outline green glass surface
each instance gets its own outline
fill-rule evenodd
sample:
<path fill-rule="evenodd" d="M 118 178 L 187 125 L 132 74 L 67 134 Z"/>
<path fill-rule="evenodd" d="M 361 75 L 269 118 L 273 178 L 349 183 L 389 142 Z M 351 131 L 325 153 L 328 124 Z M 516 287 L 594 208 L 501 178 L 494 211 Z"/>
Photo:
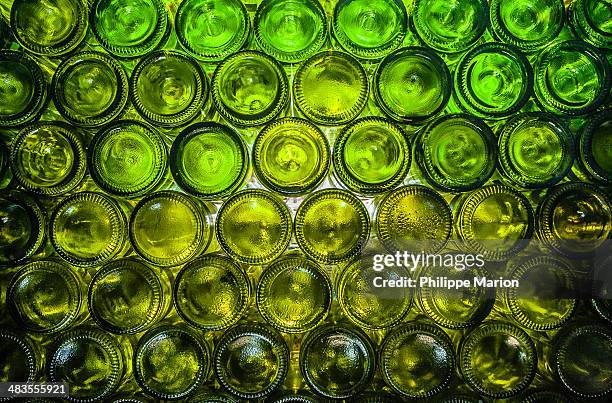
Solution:
<path fill-rule="evenodd" d="M 286 75 L 280 64 L 271 57 L 261 52 L 249 50 L 236 53 L 227 58 L 217 66 L 212 79 L 212 94 L 214 103 L 219 113 L 230 122 L 240 126 L 259 126 L 269 122 L 282 111 L 288 102 L 289 86 Z"/>
<path fill-rule="evenodd" d="M 259 4 L 254 21 L 254 29 L 255 39 L 264 52 L 280 61 L 292 63 L 304 60 L 311 56 L 322 47 L 327 38 L 327 23 L 325 13 L 318 0 L 264 0 Z"/>
<path fill-rule="evenodd" d="M 64 123 L 47 121 L 32 124 L 21 130 L 13 142 L 11 156 L 11 167 L 14 176 L 21 186 L 35 193 L 47 196 L 56 196 L 64 194 L 75 188 L 82 180 L 85 174 L 86 166 L 86 156 L 80 134 L 72 127 Z"/>
<path fill-rule="evenodd" d="M 384 271 L 378 272 L 372 270 L 373 256 L 367 255 L 352 260 L 341 273 L 337 285 L 337 297 L 342 313 L 352 322 L 363 328 L 373 330 L 388 329 L 402 321 L 411 309 L 412 303 L 412 289 L 404 287 L 380 287 L 383 281 L 392 281 L 399 282 L 411 276 L 409 269 L 404 266 L 394 266 L 386 267 Z"/>
<path fill-rule="evenodd" d="M 465 191 L 478 188 L 488 180 L 494 172 L 496 161 L 496 148 L 494 135 L 485 122 L 473 116 L 461 114 L 451 114 L 439 118 L 428 125 L 418 137 L 415 152 L 417 162 L 431 184 L 447 191 Z"/>
<path fill-rule="evenodd" d="M 191 259 L 205 251 L 211 241 L 212 233 L 212 225 L 209 220 L 210 212 L 206 206 L 190 196 L 174 191 L 160 191 L 148 195 L 137 204 L 130 218 L 129 230 L 131 242 L 135 250 L 141 257 L 158 266 L 175 266 L 186 263 Z"/>
<path fill-rule="evenodd" d="M 559 328 L 570 319 L 574 312 L 578 303 L 576 299 L 565 295 L 561 296 L 561 292 L 575 292 L 576 280 L 573 275 L 573 269 L 570 264 L 558 258 L 547 256 L 539 256 L 531 259 L 514 268 L 508 277 L 519 280 L 521 285 L 520 289 L 513 288 L 504 290 L 505 302 L 513 317 L 522 327 L 539 331 L 544 331 Z"/>
<path fill-rule="evenodd" d="M 586 400 L 594 400 L 599 397 L 605 399 L 604 396 L 612 391 L 612 333 L 609 327 L 596 324 L 585 324 L 581 325 L 575 325 L 560 332 L 553 342 L 554 352 L 550 360 L 554 370 L 563 385 L 580 398 Z"/>
<path fill-rule="evenodd" d="M 52 1 L 40 0 L 14 0 L 11 7 L 10 24 L 16 39 L 24 48 L 34 53 L 46 56 L 58 56 L 69 52 L 79 45 L 84 38 L 87 31 L 88 21 L 87 16 L 89 7 L 81 0 L 56 0 Z"/>
<path fill-rule="evenodd" d="M 177 36 L 183 47 L 195 57 L 207 61 L 219 61 L 242 48 L 248 37 L 250 26 L 250 20 L 244 5 L 241 0 L 184 0 L 178 7 L 175 20 Z"/>
<path fill-rule="evenodd" d="M 481 254 L 486 260 L 495 261 L 504 261 L 526 247 L 534 231 L 534 214 L 529 201 L 523 194 L 510 187 L 503 185 L 494 184 L 486 186 L 467 194 L 458 204 L 455 211 L 456 215 L 455 221 L 457 236 L 471 252 Z"/>
<path fill-rule="evenodd" d="M 471 47 L 483 34 L 488 24 L 489 18 L 489 8 L 486 0 L 415 0 L 412 13 L 416 33 L 428 46 L 441 52 L 449 53 L 462 52 Z"/>
<path fill-rule="evenodd" d="M 122 251 L 127 241 L 127 221 L 123 211 L 114 200 L 100 193 L 94 192 L 78 192 L 64 199 L 55 208 L 50 219 L 50 241 L 56 252 L 66 261 L 77 266 L 96 266 L 107 262 L 113 258 Z"/>
<path fill-rule="evenodd" d="M 47 94 L 47 85 L 42 71 L 35 61 L 24 54 L 16 51 L 6 50 L 0 50 L 0 57 L 0 110 L 0 127 L 9 127 L 21 125 L 37 117 L 44 107 Z"/>
<path fill-rule="evenodd" d="M 375 59 L 383 57 L 400 46 L 405 36 L 407 29 L 407 13 L 403 2 L 399 0 L 340 0 L 335 4 L 332 27 L 335 37 L 345 50 L 357 57 L 368 59 Z"/>
<path fill-rule="evenodd" d="M 138 385 L 146 391 L 148 395 L 160 400 L 177 400 L 192 395 L 204 380 L 209 370 L 211 358 L 207 343 L 197 334 L 188 329 L 176 326 L 163 325 L 148 332 L 140 338 L 134 357 L 134 375 Z"/>
<path fill-rule="evenodd" d="M 501 41 L 515 46 L 527 52 L 538 50 L 557 38 L 564 25 L 565 13 L 563 0 L 490 0 L 490 14 L 491 26 L 494 33 Z"/>
<path fill-rule="evenodd" d="M 328 171 L 330 163 L 330 153 L 327 139 L 320 129 L 306 120 L 298 118 L 281 118 L 267 125 L 258 135 L 253 146 L 253 160 L 255 172 L 262 183 L 268 188 L 284 194 L 303 194 L 317 187 L 324 178 Z"/>
<path fill-rule="evenodd" d="M 297 242 L 303 252 L 311 258 L 324 263 L 337 263 L 351 258 L 359 253 L 367 241 L 369 233 L 369 218 L 367 210 L 361 201 L 354 195 L 346 191 L 338 189 L 325 189 L 312 193 L 306 197 L 297 210 L 294 228 Z"/>
<path fill-rule="evenodd" d="M 451 329 L 464 329 L 473 327 L 484 320 L 489 314 L 495 301 L 496 289 L 480 287 L 473 284 L 473 278 L 478 277 L 490 277 L 486 269 L 475 265 L 469 266 L 464 264 L 446 265 L 434 261 L 423 266 L 419 271 L 419 277 L 444 278 L 457 281 L 470 281 L 471 286 L 458 289 L 454 288 L 436 287 L 425 285 L 417 289 L 417 300 L 419 308 L 433 321 L 440 326 Z"/>
<path fill-rule="evenodd" d="M 83 327 L 64 332 L 52 345 L 47 355 L 48 369 L 48 382 L 69 382 L 71 398 L 87 401 L 100 401 L 109 398 L 118 388 L 129 364 L 127 360 L 131 358 L 122 347 L 126 347 L 124 343 L 120 343 L 102 330 L 90 327 Z"/>
<path fill-rule="evenodd" d="M 205 73 L 198 63 L 190 57 L 180 52 L 171 50 L 164 50 L 147 54 L 133 70 L 130 83 L 132 95 L 132 101 L 139 114 L 151 122 L 160 126 L 173 127 L 182 125 L 193 119 L 200 114 L 208 96 L 208 83 Z"/>
<path fill-rule="evenodd" d="M 316 123 L 335 126 L 349 122 L 360 114 L 367 102 L 369 91 L 368 79 L 364 70 L 358 61 L 348 54 L 337 51 L 327 51 L 316 54 L 304 62 L 295 73 L 293 84 L 293 89 L 295 101 L 301 112 L 309 119 Z"/>
<path fill-rule="evenodd" d="M 36 361 L 39 359 L 29 339 L 19 334 L 7 329 L 0 329 L 0 366 L 3 370 L 0 373 L 0 382 L 33 382 L 38 375 L 37 371 L 40 364 Z"/>
<path fill-rule="evenodd" d="M 453 377 L 455 361 L 453 344 L 445 332 L 433 325 L 415 322 L 397 327 L 386 336 L 381 347 L 381 366 L 384 381 L 396 392 L 406 398 L 430 398 L 446 388 Z"/>
<path fill-rule="evenodd" d="M 181 188 L 190 193 L 203 198 L 218 199 L 233 192 L 243 184 L 248 171 L 249 159 L 247 148 L 240 134 L 228 126 L 211 122 L 206 122 L 189 126 L 180 133 L 174 141 L 170 153 L 170 166 L 174 179 Z"/>
<path fill-rule="evenodd" d="M 479 46 L 465 54 L 455 72 L 455 92 L 462 108 L 471 113 L 482 117 L 495 118 L 500 118 L 511 115 L 523 107 L 531 95 L 533 83 L 533 72 L 528 61 L 517 48 L 511 45 L 494 42 L 490 42 Z"/>
<path fill-rule="evenodd" d="M 459 351 L 459 360 L 461 372 L 468 384 L 479 393 L 497 399 L 512 397 L 524 390 L 531 382 L 535 376 L 537 359 L 535 347 L 532 340 L 524 331 L 517 327 L 503 322 L 485 322 L 467 334 L 462 340 Z"/>
<path fill-rule="evenodd" d="M 375 99 L 385 114 L 398 121 L 412 123 L 427 119 L 439 113 L 446 105 L 450 97 L 452 84 L 449 70 L 445 63 L 436 53 L 429 49 L 421 47 L 407 47 L 399 50 L 386 57 L 378 67 L 373 79 Z"/>
<path fill-rule="evenodd" d="M 2 192 L 0 195 L 0 266 L 13 265 L 20 263 L 27 259 L 37 252 L 43 243 L 46 232 L 46 222 L 45 217 L 37 203 L 26 197 L 22 194 L 14 192 Z"/>
<path fill-rule="evenodd" d="M 300 353 L 300 369 L 308 386 L 319 394 L 327 398 L 340 399 L 353 396 L 369 385 L 373 375 L 375 366 L 375 353 L 372 345 L 367 335 L 358 329 L 342 325 L 323 325 L 309 333 L 302 343 Z"/>
<path fill-rule="evenodd" d="M 604 111 L 592 117 L 582 129 L 580 133 L 578 142 L 579 146 L 579 154 L 580 162 L 590 176 L 600 182 L 608 184 L 612 183 L 612 112 L 608 111 Z"/>
<path fill-rule="evenodd" d="M 51 260 L 40 260 L 28 264 L 15 274 L 7 290 L 7 305 L 15 321 L 22 327 L 28 331 L 42 333 L 57 333 L 73 325 L 81 313 L 85 303 L 84 289 L 85 285 L 78 274 L 70 266 Z"/>
<path fill-rule="evenodd" d="M 266 190 L 251 189 L 238 192 L 227 199 L 221 207 L 217 215 L 216 230 L 218 241 L 227 254 L 238 262 L 250 264 L 265 264 L 280 256 L 288 247 L 291 236 L 291 218 L 288 208 L 282 200 Z"/>
<path fill-rule="evenodd" d="M 179 273 L 174 283 L 174 304 L 180 316 L 191 325 L 204 330 L 219 330 L 227 328 L 238 322 L 242 317 L 248 307 L 251 292 L 249 278 L 239 265 L 229 258 L 219 255 L 207 255 L 189 262 Z"/>
<path fill-rule="evenodd" d="M 612 47 L 612 3 L 608 0 L 576 0 L 570 4 L 569 18 L 575 33 L 582 39 L 589 42 L 597 47 L 609 49 Z"/>
<path fill-rule="evenodd" d="M 335 172 L 344 185 L 353 191 L 358 193 L 373 194 L 380 193 L 393 188 L 402 182 L 407 174 L 411 163 L 411 148 L 405 132 L 398 126 L 382 118 L 370 117 L 358 119 L 344 128 L 335 139 L 333 159 Z"/>
<path fill-rule="evenodd" d="M 139 57 L 159 47 L 165 39 L 169 27 L 168 14 L 163 2 L 159 0 L 95 0 L 92 6 L 91 14 L 92 30 L 98 42 L 109 52 L 120 57 Z"/>
<path fill-rule="evenodd" d="M 561 254 L 579 256 L 591 253 L 601 246 L 609 237 L 612 230 L 612 209 L 608 195 L 597 187 L 586 183 L 574 182 L 568 182 L 551 189 L 539 205 L 538 212 L 537 234 L 546 246 Z"/>
<path fill-rule="evenodd" d="M 581 41 L 571 40 L 551 45 L 540 54 L 534 66 L 535 76 L 535 93 L 537 101 L 544 109 L 560 115 L 570 116 L 585 115 L 591 113 L 604 103 L 610 91 L 611 79 L 608 63 L 603 54 L 591 45 Z"/>
<path fill-rule="evenodd" d="M 127 74 L 121 65 L 111 57 L 101 53 L 88 51 L 78 53 L 63 61 L 54 74 L 53 85 L 53 95 L 55 104 L 59 112 L 68 120 L 75 124 L 90 127 L 104 125 L 119 116 L 125 107 L 128 99 L 128 87 Z"/>
<path fill-rule="evenodd" d="M 433 190 L 421 185 L 414 185 L 401 187 L 387 194 L 378 207 L 375 220 L 378 238 L 389 252 L 406 251 L 433 253 L 438 252 L 445 245 L 451 234 L 452 228 L 452 215 L 450 207 L 443 197 Z"/>
<path fill-rule="evenodd" d="M 96 272 L 89 285 L 88 296 L 88 303 L 89 311 L 92 317 L 100 327 L 109 332 L 118 334 L 139 333 L 147 329 L 154 323 L 160 320 L 167 313 L 170 303 L 171 284 L 168 278 L 164 276 L 162 271 L 159 275 L 143 262 L 133 258 L 123 258 L 111 262 L 105 265 Z"/>
<path fill-rule="evenodd" d="M 332 302 L 332 288 L 330 280 L 321 267 L 313 261 L 295 256 L 288 256 L 277 260 L 265 269 L 260 277 L 257 290 L 257 306 L 264 319 L 281 331 L 288 333 L 301 333 L 313 329 L 326 318 Z"/>
<path fill-rule="evenodd" d="M 277 389 L 283 382 L 287 376 L 289 364 L 289 350 L 281 334 L 266 325 L 255 323 L 247 325 L 240 325 L 229 330 L 220 338 L 215 354 L 214 369 L 219 382 L 230 393 L 241 399 L 256 399 L 265 397 Z"/>
<path fill-rule="evenodd" d="M 501 130 L 498 139 L 499 152 L 498 157 L 501 170 L 512 182 L 522 188 L 540 188 L 553 185 L 558 182 L 567 174 L 571 167 L 574 159 L 574 138 L 572 133 L 564 123 L 550 114 L 539 112 L 516 115 L 507 121 Z"/>
<path fill-rule="evenodd" d="M 167 153 L 166 146 L 162 137 L 154 128 L 143 123 L 131 120 L 120 120 L 102 129 L 93 139 L 88 148 L 88 161 L 89 171 L 96 184 L 109 193 L 120 196 L 134 197 L 144 194 L 157 186 L 165 175 L 167 163 Z"/>

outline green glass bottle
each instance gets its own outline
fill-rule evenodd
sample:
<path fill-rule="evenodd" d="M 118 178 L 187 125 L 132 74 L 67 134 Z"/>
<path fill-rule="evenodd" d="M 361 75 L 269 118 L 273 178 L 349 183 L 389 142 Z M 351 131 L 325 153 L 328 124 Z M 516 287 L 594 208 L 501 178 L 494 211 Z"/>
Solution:
<path fill-rule="evenodd" d="M 596 46 L 604 49 L 608 49 L 612 48 L 612 26 L 609 21 L 612 21 L 612 6 L 609 1 L 605 0 L 601 1 L 593 0 L 577 0 L 569 4 L 569 9 L 568 16 L 574 31 L 580 38 Z"/>
<path fill-rule="evenodd" d="M 133 120 L 121 120 L 108 125 L 95 135 L 88 147 L 88 165 L 91 176 L 95 183 L 105 191 L 114 195 L 126 197 L 135 197 L 140 196 L 156 188 L 164 177 L 167 171 L 167 149 L 163 138 L 159 132 L 149 125 Z"/>
<path fill-rule="evenodd" d="M 571 403 L 574 401 L 563 391 L 552 390 L 546 389 L 532 389 L 527 392 L 522 397 L 521 403 Z"/>
<path fill-rule="evenodd" d="M 530 98 L 533 86 L 533 72 L 528 60 L 517 48 L 512 45 L 495 42 L 490 42 L 478 46 L 464 55 L 455 71 L 455 93 L 462 108 L 468 112 L 484 118 L 498 119 L 511 115 L 521 109 Z"/>
<path fill-rule="evenodd" d="M 337 263 L 351 258 L 361 251 L 368 239 L 370 226 L 368 212 L 361 200 L 349 192 L 339 189 L 324 189 L 311 194 L 304 199 L 297 210 L 294 226 L 295 235 L 300 249 L 309 257 L 323 263 Z"/>
<path fill-rule="evenodd" d="M 73 190 L 84 178 L 86 167 L 86 154 L 80 135 L 74 128 L 61 122 L 38 122 L 30 125 L 21 130 L 12 142 L 11 166 L 14 177 L 21 186 L 35 193 L 46 196 L 58 196 Z"/>
<path fill-rule="evenodd" d="M 175 306 L 178 313 L 186 322 L 193 326 L 206 331 L 213 331 L 225 329 L 237 323 L 244 315 L 249 305 L 251 292 L 251 285 L 248 277 L 241 267 L 231 259 L 217 254 L 203 256 L 191 261 L 182 268 L 175 279 L 173 293 Z"/>
<path fill-rule="evenodd" d="M 412 288 L 403 286 L 411 276 L 410 269 L 405 266 L 390 266 L 379 272 L 374 269 L 374 255 L 367 255 L 352 260 L 344 269 L 337 282 L 337 297 L 342 313 L 352 322 L 365 329 L 377 330 L 390 328 L 403 320 L 412 307 Z"/>
<path fill-rule="evenodd" d="M 140 115 L 154 124 L 166 127 L 174 127 L 183 125 L 202 113 L 202 109 L 208 97 L 209 86 L 206 75 L 198 63 L 190 57 L 180 52 L 172 50 L 163 50 L 147 54 L 134 68 L 130 81 L 130 87 L 132 95 L 132 102 Z"/>
<path fill-rule="evenodd" d="M 515 321 L 522 327 L 538 331 L 544 331 L 559 328 L 571 318 L 577 306 L 575 285 L 578 281 L 574 278 L 572 265 L 558 258 L 550 256 L 540 256 L 530 259 L 513 268 L 507 277 L 512 280 L 519 280 L 520 288 L 507 288 L 502 291 L 506 307 Z"/>
<path fill-rule="evenodd" d="M 450 265 L 443 261 L 429 258 L 418 272 L 418 277 L 422 278 L 427 277 L 433 280 L 433 284 L 418 284 L 416 300 L 421 311 L 425 313 L 430 319 L 440 326 L 451 329 L 464 329 L 472 327 L 483 321 L 490 313 L 495 302 L 496 292 L 494 288 L 485 288 L 474 284 L 474 278 L 490 277 L 485 267 L 480 266 L 473 261 L 469 266 L 465 259 L 457 254 L 454 257 L 454 264 Z M 459 288 L 439 287 L 435 282 L 443 278 L 445 282 L 456 281 L 469 281 L 470 287 Z M 444 254 L 444 259 L 452 255 Z"/>
<path fill-rule="evenodd" d="M 541 188 L 554 185 L 567 175 L 573 164 L 575 151 L 574 136 L 565 123 L 551 114 L 540 112 L 532 112 L 517 115 L 508 120 L 502 128 L 498 137 L 498 156 L 500 171 L 515 184 L 522 188 Z"/>
<path fill-rule="evenodd" d="M 273 194 L 267 191 L 256 189 L 249 189 L 238 192 L 226 200 L 217 214 L 216 231 L 218 241 L 227 254 L 238 262 L 255 265 L 268 263 L 281 255 L 288 247 L 291 236 L 291 216 L 288 208 L 284 202 Z"/>
<path fill-rule="evenodd" d="M 30 332 L 50 334 L 63 331 L 83 319 L 86 313 L 85 293 L 86 285 L 80 274 L 67 265 L 53 260 L 40 260 L 28 264 L 19 270 L 13 277 L 8 287 L 6 303 L 11 314 L 20 327 Z"/>
<path fill-rule="evenodd" d="M 123 258 L 111 262 L 105 265 L 96 272 L 89 285 L 88 294 L 88 306 L 91 316 L 100 327 L 109 332 L 119 334 L 135 334 L 146 330 L 165 316 L 171 307 L 171 283 L 167 274 L 161 270 L 158 274 L 146 264 L 134 258 Z"/>
<path fill-rule="evenodd" d="M 255 140 L 253 147 L 253 158 L 254 170 L 259 180 L 269 189 L 288 195 L 300 195 L 312 190 L 318 186 L 328 173 L 330 162 L 330 152 L 327 138 L 319 128 L 306 120 L 298 118 L 283 118 L 275 120 L 266 126 L 259 134 Z"/>
<path fill-rule="evenodd" d="M 41 55 L 55 57 L 69 52 L 77 47 L 85 37 L 88 25 L 88 5 L 81 0 L 60 0 L 51 2 L 42 0 L 15 0 L 11 5 L 10 22 L 15 38 L 19 44 L 29 51 Z"/>
<path fill-rule="evenodd" d="M 157 400 L 179 400 L 193 394 L 206 378 L 211 364 L 211 354 L 208 345 L 200 335 L 184 327 L 168 325 L 161 325 L 149 331 L 139 339 L 133 360 L 134 374 L 136 381 L 146 394 Z"/>
<path fill-rule="evenodd" d="M 231 55 L 218 65 L 213 75 L 212 82 L 212 97 L 218 112 L 231 123 L 241 126 L 259 126 L 268 123 L 284 109 L 289 99 L 289 84 L 285 73 L 282 67 L 275 59 L 259 51 L 247 50 Z"/>
<path fill-rule="evenodd" d="M 491 261 L 505 261 L 527 246 L 534 231 L 534 214 L 529 200 L 521 193 L 508 186 L 495 184 L 484 187 L 467 194 L 459 201 L 455 210 L 455 226 L 458 237 L 465 247 L 474 253 L 481 254 L 484 259 Z"/>
<path fill-rule="evenodd" d="M 239 403 L 239 400 L 223 392 L 215 390 L 199 392 L 194 396 L 190 397 L 186 402 L 193 403 Z"/>
<path fill-rule="evenodd" d="M 318 394 L 326 398 L 337 399 L 351 398 L 369 385 L 374 373 L 376 356 L 371 342 L 367 335 L 359 329 L 342 324 L 329 324 L 318 327 L 307 335 L 302 343 L 300 351 L 300 370 L 308 386 Z"/>
<path fill-rule="evenodd" d="M 544 245 L 553 250 L 564 255 L 575 256 L 582 256 L 591 254 L 607 241 L 612 230 L 612 210 L 609 197 L 606 193 L 595 186 L 580 182 L 568 182 L 551 189 L 538 207 L 537 235 Z"/>
<path fill-rule="evenodd" d="M 25 336 L 9 329 L 4 328 L 0 328 L 0 368 L 3 368 L 0 372 L 0 382 L 36 382 L 44 365 L 44 357 L 37 349 L 32 341 Z"/>
<path fill-rule="evenodd" d="M 55 106 L 62 116 L 74 124 L 89 127 L 101 126 L 118 117 L 123 111 L 128 100 L 128 86 L 127 75 L 122 65 L 106 54 L 90 51 L 76 53 L 63 61 L 58 67 L 54 74 L 52 87 Z"/>
<path fill-rule="evenodd" d="M 330 280 L 327 275 L 319 265 L 312 261 L 298 256 L 288 256 L 277 260 L 267 267 L 262 273 L 259 279 L 257 291 L 257 306 L 263 318 L 269 323 L 281 331 L 288 333 L 300 333 L 308 331 L 315 327 L 327 317 L 332 301 L 332 289 Z"/>
<path fill-rule="evenodd" d="M 273 397 L 269 399 L 269 403 L 316 403 L 319 401 L 311 393 L 303 391 L 294 392 L 288 391 L 278 393 Z"/>
<path fill-rule="evenodd" d="M 530 385 L 536 373 L 537 359 L 536 351 L 532 340 L 524 331 L 517 327 L 503 322 L 492 321 L 485 322 L 471 331 L 462 339 L 459 351 L 459 361 L 461 373 L 470 387 L 482 394 L 495 399 L 501 399 L 515 396 Z"/>
<path fill-rule="evenodd" d="M 479 188 L 492 176 L 495 170 L 497 155 L 497 149 L 493 133 L 487 124 L 480 119 L 466 114 L 451 114 L 440 117 L 428 125 L 417 137 L 415 152 L 416 160 L 429 183 L 445 191 L 462 192 Z"/>
<path fill-rule="evenodd" d="M 0 84 L 0 127 L 11 127 L 23 125 L 39 116 L 46 104 L 47 92 L 47 85 L 44 74 L 41 69 L 34 60 L 22 53 L 10 50 L 0 50 Z"/>
<path fill-rule="evenodd" d="M 146 54 L 161 46 L 167 37 L 170 26 L 168 15 L 165 5 L 161 0 L 95 0 L 91 8 L 90 16 L 93 34 L 102 47 L 114 55 L 127 58 L 138 57 Z"/>
<path fill-rule="evenodd" d="M 0 194 L 0 266 L 14 266 L 24 262 L 38 252 L 44 242 L 46 234 L 46 221 L 45 216 L 36 201 L 32 199 L 24 193 L 13 191 L 2 191 Z"/>
<path fill-rule="evenodd" d="M 592 113 L 604 103 L 610 91 L 611 81 L 611 76 L 608 62 L 603 54 L 593 46 L 581 41 L 571 40 L 552 44 L 540 54 L 534 66 L 535 74 L 535 91 L 536 99 L 543 109 L 547 110 L 559 115 L 572 116 L 586 115 Z"/>
<path fill-rule="evenodd" d="M 244 45 L 249 35 L 250 21 L 245 5 L 239 0 L 186 0 L 181 2 L 177 10 L 175 20 L 177 37 L 182 46 L 196 58 L 210 62 L 219 61 L 241 49 Z"/>
<path fill-rule="evenodd" d="M 78 266 L 95 266 L 103 264 L 111 260 L 127 247 L 127 220 L 123 209 L 111 198 L 101 193 L 93 192 L 79 192 L 65 198 L 54 208 L 50 220 L 50 241 L 57 254 L 69 263 Z"/>
<path fill-rule="evenodd" d="M 411 322 L 395 328 L 386 336 L 381 347 L 381 366 L 384 382 L 397 393 L 406 398 L 430 398 L 448 387 L 453 377 L 455 360 L 454 355 L 454 347 L 448 335 L 436 326 L 427 323 Z"/>
<path fill-rule="evenodd" d="M 437 0 L 415 0 L 412 11 L 412 15 L 415 31 L 423 42 L 430 47 L 443 53 L 456 53 L 465 51 L 469 48 L 482 36 L 489 22 L 489 8 L 486 0 L 457 0 L 453 1 Z"/>
<path fill-rule="evenodd" d="M 69 384 L 70 399 L 78 401 L 102 401 L 110 397 L 131 374 L 131 366 L 132 350 L 129 341 L 115 338 L 107 333 L 96 328 L 87 326 L 73 329 L 63 333 L 57 338 L 50 348 L 47 354 L 47 382 L 64 382 Z"/>
<path fill-rule="evenodd" d="M 148 195 L 137 204 L 130 218 L 129 229 L 131 243 L 135 251 L 142 257 L 157 266 L 177 266 L 185 263 L 204 252 L 210 243 L 212 236 L 212 229 L 213 225 L 210 219 L 211 212 L 207 206 L 196 199 L 184 194 L 173 191 L 160 191 Z"/>
<path fill-rule="evenodd" d="M 395 52 L 386 57 L 377 68 L 373 79 L 374 95 L 377 103 L 385 114 L 398 121 L 408 123 L 414 123 L 422 121 L 437 115 L 446 105 L 451 95 L 452 79 L 448 68 L 443 59 L 430 49 L 422 47 L 406 47 Z"/>
<path fill-rule="evenodd" d="M 11 42 L 15 41 L 14 40 L 13 35 L 8 25 L 4 20 L 5 19 L 0 19 L 0 49 L 6 49 L 10 47 Z"/>
<path fill-rule="evenodd" d="M 366 194 L 375 194 L 384 192 L 395 187 L 402 182 L 408 173 L 411 162 L 411 147 L 406 134 L 400 127 L 385 119 L 376 117 L 359 118 L 343 129 L 336 138 L 334 146 L 333 159 L 335 173 L 346 187 L 355 192 Z"/>
<path fill-rule="evenodd" d="M 267 396 L 276 390 L 284 381 L 287 375 L 289 366 L 289 350 L 281 334 L 266 325 L 255 323 L 240 325 L 229 330 L 221 337 L 215 351 L 214 368 L 217 379 L 225 390 L 241 399 L 260 399 Z"/>
<path fill-rule="evenodd" d="M 369 85 L 365 71 L 358 61 L 346 53 L 335 51 L 325 51 L 312 56 L 301 65 L 295 74 L 293 84 L 293 89 L 295 101 L 300 111 L 309 119 L 316 123 L 324 125 L 337 126 L 347 123 L 359 115 L 366 105 L 369 92 Z"/>
<path fill-rule="evenodd" d="M 228 126 L 213 122 L 205 122 L 188 126 L 179 134 L 173 142 L 170 153 L 170 167 L 176 183 L 187 192 L 206 199 L 219 199 L 230 194 L 242 186 L 246 178 L 249 169 L 249 157 L 247 148 L 244 141 L 239 133 Z"/>
<path fill-rule="evenodd" d="M 325 13 L 318 0 L 264 0 L 259 5 L 254 18 L 254 33 L 257 43 L 265 53 L 282 62 L 293 63 L 302 61 L 310 57 L 322 47 L 327 38 L 327 22 Z"/>
<path fill-rule="evenodd" d="M 332 28 L 335 36 L 343 49 L 357 57 L 367 59 L 377 59 L 385 56 L 400 46 L 407 32 L 408 19 L 405 7 L 401 0 L 379 0 L 372 2 L 365 0 L 341 0 L 336 3 L 334 10 Z"/>
<path fill-rule="evenodd" d="M 585 401 L 595 401 L 599 399 L 605 400 L 605 396 L 612 392 L 612 333 L 610 327 L 595 323 L 577 323 L 561 330 L 554 339 L 552 345 L 552 355 L 549 360 L 559 382 L 579 398 Z"/>
<path fill-rule="evenodd" d="M 589 177 L 604 184 L 612 184 L 612 111 L 602 111 L 602 112 L 590 118 L 580 131 L 578 139 L 578 154 L 579 158 L 578 163 L 582 170 L 586 172 Z"/>
<path fill-rule="evenodd" d="M 515 46 L 524 51 L 530 52 L 535 51 L 547 45 L 557 38 L 563 28 L 565 16 L 564 0 L 521 0 L 517 1 L 507 0 L 490 0 L 490 14 L 491 26 L 494 33 L 501 41 Z"/>
<path fill-rule="evenodd" d="M 378 238 L 389 252 L 404 251 L 411 251 L 415 253 L 435 253 L 444 247 L 450 237 L 452 229 L 452 213 L 448 204 L 440 194 L 433 190 L 424 186 L 412 185 L 399 188 L 387 194 L 378 206 L 375 221 L 375 227 Z"/>

